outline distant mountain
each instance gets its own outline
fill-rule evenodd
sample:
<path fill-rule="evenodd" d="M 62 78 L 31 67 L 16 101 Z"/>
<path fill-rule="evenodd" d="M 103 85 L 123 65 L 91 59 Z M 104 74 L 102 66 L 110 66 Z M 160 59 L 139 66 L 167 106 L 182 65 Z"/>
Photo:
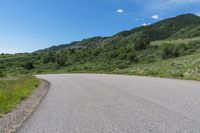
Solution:
<path fill-rule="evenodd" d="M 69 44 L 65 44 L 57 46 L 54 46 L 47 49 L 41 50 L 38 52 L 45 51 L 56 51 L 61 50 L 67 48 L 78 48 L 99 47 L 107 45 L 117 44 L 126 45 L 130 45 L 134 43 L 136 39 L 142 36 L 144 36 L 150 40 L 148 41 L 164 40 L 171 39 L 188 38 L 192 38 L 200 36 L 200 17 L 193 14 L 184 14 L 175 17 L 166 19 L 148 26 L 143 26 L 132 29 L 131 30 L 123 31 L 114 35 L 110 37 L 96 37 L 85 39 L 81 41 L 73 42 Z"/>

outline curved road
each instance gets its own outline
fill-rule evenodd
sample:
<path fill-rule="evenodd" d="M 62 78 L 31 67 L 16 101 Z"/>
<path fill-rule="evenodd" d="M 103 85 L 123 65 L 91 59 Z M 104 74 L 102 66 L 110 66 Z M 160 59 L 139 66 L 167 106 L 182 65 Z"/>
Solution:
<path fill-rule="evenodd" d="M 167 79 L 131 76 L 114 75 L 92 74 L 66 74 L 60 75 L 41 75 L 37 77 L 50 81 L 51 85 L 48 94 L 35 112 L 18 132 L 21 133 L 176 133 L 200 133 L 200 83 L 193 81 L 186 81 Z"/>

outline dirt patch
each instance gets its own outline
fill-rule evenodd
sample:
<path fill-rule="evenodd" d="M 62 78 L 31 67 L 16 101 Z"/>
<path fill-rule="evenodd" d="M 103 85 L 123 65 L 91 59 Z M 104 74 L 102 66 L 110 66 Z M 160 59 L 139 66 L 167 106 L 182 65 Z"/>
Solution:
<path fill-rule="evenodd" d="M 9 113 L 5 114 L 6 115 L 1 116 L 0 121 L 0 133 L 11 133 L 16 132 L 16 131 L 23 123 L 34 111 L 38 106 L 44 97 L 47 93 L 50 85 L 47 81 L 41 80 L 41 83 L 38 88 L 35 89 L 31 95 L 30 95 L 23 101 L 14 109 Z"/>

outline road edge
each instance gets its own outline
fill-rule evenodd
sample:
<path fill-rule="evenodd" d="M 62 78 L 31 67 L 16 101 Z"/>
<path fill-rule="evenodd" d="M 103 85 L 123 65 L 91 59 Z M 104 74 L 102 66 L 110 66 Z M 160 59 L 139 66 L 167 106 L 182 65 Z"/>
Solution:
<path fill-rule="evenodd" d="M 42 101 L 46 95 L 50 87 L 50 83 L 48 81 L 41 79 L 40 80 L 41 82 L 39 86 L 28 96 L 26 100 L 22 101 L 17 107 L 7 114 L 6 114 L 0 118 L 0 133 L 13 133 L 17 131 L 23 124 L 32 114 L 37 108 Z"/>

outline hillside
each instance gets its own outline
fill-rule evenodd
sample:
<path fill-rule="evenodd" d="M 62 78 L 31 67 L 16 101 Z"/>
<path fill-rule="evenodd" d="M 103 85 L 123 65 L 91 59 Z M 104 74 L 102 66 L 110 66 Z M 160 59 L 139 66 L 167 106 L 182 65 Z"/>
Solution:
<path fill-rule="evenodd" d="M 200 17 L 190 14 L 185 14 L 170 18 L 169 18 L 148 26 L 144 26 L 121 32 L 109 37 L 94 37 L 70 43 L 71 44 L 64 44 L 37 51 L 29 54 L 29 53 L 12 55 L 0 55 L 0 67 L 1 73 L 10 74 L 44 73 L 83 72 L 123 73 L 132 74 L 147 75 L 193 79 L 199 79 L 200 74 L 198 70 L 200 65 L 199 59 L 200 43 L 199 33 L 200 25 Z M 191 59 L 195 61 L 196 64 L 191 65 Z M 181 59 L 189 61 L 187 63 L 181 62 Z M 168 63 L 171 65 L 166 65 Z"/>
<path fill-rule="evenodd" d="M 184 14 L 175 17 L 164 20 L 148 26 L 144 26 L 132 29 L 132 30 L 123 31 L 114 35 L 110 37 L 94 37 L 82 40 L 82 41 L 73 42 L 69 44 L 65 44 L 51 47 L 44 50 L 51 50 L 55 51 L 60 50 L 64 48 L 78 48 L 95 47 L 99 46 L 115 44 L 119 44 L 132 45 L 138 37 L 144 36 L 146 37 L 151 41 L 161 40 L 172 39 L 176 39 L 191 38 L 198 37 L 200 32 L 199 30 L 200 24 L 200 17 L 197 16 L 192 14 Z"/>

